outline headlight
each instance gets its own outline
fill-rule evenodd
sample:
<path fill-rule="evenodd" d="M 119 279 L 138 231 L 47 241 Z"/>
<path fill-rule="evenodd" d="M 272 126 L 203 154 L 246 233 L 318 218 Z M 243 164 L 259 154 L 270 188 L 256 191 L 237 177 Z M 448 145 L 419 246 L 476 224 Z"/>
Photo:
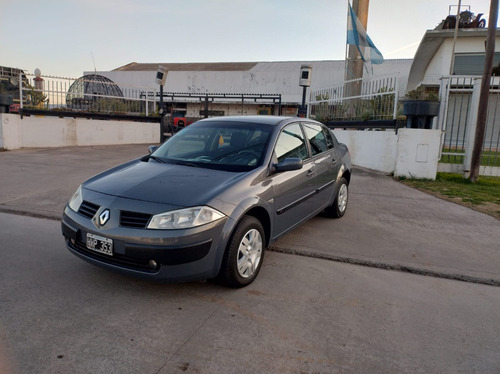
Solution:
<path fill-rule="evenodd" d="M 78 210 L 83 200 L 82 195 L 82 190 L 81 185 L 80 185 L 69 201 L 68 204 L 68 205 L 73 211 L 78 212 Z"/>
<path fill-rule="evenodd" d="M 224 217 L 224 214 L 212 208 L 204 206 L 195 207 L 179 210 L 163 213 L 153 216 L 147 228 L 152 229 L 180 229 L 196 227 L 215 221 Z"/>

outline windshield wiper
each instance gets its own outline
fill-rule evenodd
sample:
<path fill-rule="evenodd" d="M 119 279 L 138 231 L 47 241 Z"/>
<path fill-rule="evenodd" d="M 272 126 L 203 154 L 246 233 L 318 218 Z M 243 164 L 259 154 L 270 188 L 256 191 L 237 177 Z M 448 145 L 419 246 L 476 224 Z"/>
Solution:
<path fill-rule="evenodd" d="M 149 158 L 154 160 L 158 162 L 159 163 L 167 163 L 164 160 L 156 156 L 152 155 L 150 155 Z"/>

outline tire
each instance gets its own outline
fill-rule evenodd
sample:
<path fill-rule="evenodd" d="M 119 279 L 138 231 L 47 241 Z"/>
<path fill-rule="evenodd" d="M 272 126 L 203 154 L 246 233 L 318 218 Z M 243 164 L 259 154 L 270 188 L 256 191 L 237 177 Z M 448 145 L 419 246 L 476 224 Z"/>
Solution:
<path fill-rule="evenodd" d="M 330 217 L 335 218 L 341 218 L 345 213 L 347 209 L 348 199 L 348 184 L 346 178 L 341 178 L 336 193 L 334 201 L 330 206 L 325 209 L 326 214 Z"/>
<path fill-rule="evenodd" d="M 478 23 L 477 28 L 485 28 L 486 24 L 486 21 L 483 19 L 481 19 Z"/>
<path fill-rule="evenodd" d="M 244 216 L 236 226 L 229 241 L 222 263 L 220 272 L 218 278 L 227 286 L 234 288 L 240 288 L 248 285 L 254 281 L 258 274 L 261 268 L 265 250 L 265 235 L 261 222 L 254 217 L 250 216 Z"/>

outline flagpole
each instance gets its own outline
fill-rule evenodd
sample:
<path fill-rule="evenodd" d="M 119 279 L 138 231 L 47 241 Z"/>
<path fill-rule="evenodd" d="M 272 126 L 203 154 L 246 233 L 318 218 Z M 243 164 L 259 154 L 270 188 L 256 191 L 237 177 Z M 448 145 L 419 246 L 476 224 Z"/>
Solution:
<path fill-rule="evenodd" d="M 361 56 L 356 46 L 352 45 L 349 45 L 346 73 L 349 81 L 354 80 L 362 79 L 363 75 L 364 62 L 361 58 Z M 352 9 L 364 30 L 366 30 L 369 4 L 369 0 L 352 0 Z M 353 82 L 347 86 L 349 92 L 344 92 L 344 98 L 346 93 L 348 93 L 348 96 L 359 96 L 361 92 L 361 86 L 360 82 Z"/>
<path fill-rule="evenodd" d="M 344 72 L 344 82 L 348 80 L 348 55 L 349 43 L 348 45 L 346 40 L 345 55 L 344 63 L 345 61 Z M 349 12 L 350 0 L 347 0 L 348 4 L 346 18 L 347 22 L 346 23 L 346 31 L 347 33 L 349 17 Z"/>
<path fill-rule="evenodd" d="M 383 63 L 383 56 L 375 46 L 373 42 L 367 34 L 366 29 L 368 14 L 369 0 L 353 0 L 353 6 L 348 2 L 347 40 L 348 50 L 346 61 L 345 76 L 348 80 L 344 84 L 344 88 L 343 97 L 359 97 L 362 89 L 363 73 L 363 68 L 367 68 L 365 64 L 369 61 L 371 63 L 379 64 Z"/>

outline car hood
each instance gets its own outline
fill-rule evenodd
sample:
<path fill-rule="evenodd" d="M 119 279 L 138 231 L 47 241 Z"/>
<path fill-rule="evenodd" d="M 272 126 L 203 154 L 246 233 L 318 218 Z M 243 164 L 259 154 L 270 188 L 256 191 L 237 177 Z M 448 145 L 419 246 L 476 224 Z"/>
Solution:
<path fill-rule="evenodd" d="M 238 181 L 247 173 L 239 173 L 179 165 L 151 162 L 135 161 L 118 167 L 98 175 L 84 183 L 83 187 L 90 190 L 114 196 L 132 199 L 178 206 L 193 206 L 207 204 L 212 198 Z"/>

